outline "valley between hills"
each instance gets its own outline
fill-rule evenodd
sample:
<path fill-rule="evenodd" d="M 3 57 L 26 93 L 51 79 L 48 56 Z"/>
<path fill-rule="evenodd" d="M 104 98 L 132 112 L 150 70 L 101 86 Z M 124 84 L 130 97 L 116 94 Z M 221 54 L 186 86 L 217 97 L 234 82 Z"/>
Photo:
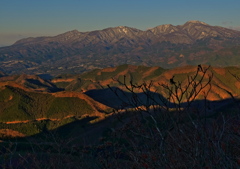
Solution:
<path fill-rule="evenodd" d="M 113 110 L 130 108 L 134 108 L 131 99 L 133 97 L 131 92 L 126 89 L 132 85 L 139 85 L 144 83 L 151 84 L 149 91 L 167 100 L 168 91 L 163 89 L 162 84 L 171 86 L 170 80 L 174 75 L 174 81 L 179 82 L 184 86 L 188 84 L 188 77 L 193 77 L 198 68 L 195 66 L 178 67 L 173 69 L 164 69 L 160 67 L 152 67 L 128 65 L 121 65 L 121 66 L 95 70 L 81 74 L 67 74 L 59 75 L 49 80 L 43 79 L 36 75 L 16 75 L 4 76 L 0 78 L 1 93 L 0 108 L 0 118 L 3 137 L 9 137 L 3 133 L 4 129 L 16 130 L 21 135 L 27 136 L 39 133 L 46 129 L 51 130 L 55 129 L 61 126 L 86 117 L 96 117 L 94 121 L 102 120 L 113 114 Z M 195 100 L 203 100 L 205 91 L 209 90 L 206 100 L 214 113 L 220 111 L 237 111 L 235 110 L 228 110 L 233 103 L 232 97 L 238 98 L 240 91 L 240 81 L 234 76 L 240 74 L 240 68 L 234 67 L 210 67 L 208 71 L 208 75 L 203 78 L 204 82 L 211 74 L 211 89 L 205 89 L 199 93 Z M 147 98 L 141 89 L 133 90 L 144 103 Z M 201 109 L 201 104 L 197 103 L 194 109 Z M 208 67 L 206 65 L 202 65 L 203 69 Z M 44 125 L 34 125 L 39 123 L 44 123 Z M 187 102 L 183 98 L 182 103 Z"/>

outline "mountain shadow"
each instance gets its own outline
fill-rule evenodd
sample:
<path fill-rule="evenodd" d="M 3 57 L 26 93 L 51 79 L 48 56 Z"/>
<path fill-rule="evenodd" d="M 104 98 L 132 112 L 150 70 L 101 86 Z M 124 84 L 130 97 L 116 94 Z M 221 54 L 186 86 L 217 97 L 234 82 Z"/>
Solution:
<path fill-rule="evenodd" d="M 146 92 L 136 93 L 125 91 L 122 90 L 116 87 L 110 87 L 112 88 L 98 89 L 90 90 L 84 93 L 95 100 L 99 102 L 115 109 L 120 109 L 135 108 L 139 106 L 142 106 L 147 107 L 153 105 L 155 105 L 164 106 L 168 108 L 173 109 L 181 107 L 187 111 L 197 110 L 203 116 L 206 112 L 208 116 L 209 115 L 213 115 L 217 112 L 225 111 L 228 112 L 228 109 L 232 107 L 232 106 L 236 108 L 237 106 L 235 105 L 240 105 L 240 101 L 237 99 L 229 97 L 228 99 L 213 101 L 206 99 L 195 99 L 194 101 L 184 102 L 183 102 L 179 104 L 171 102 L 169 102 L 169 100 L 163 96 L 161 94 L 149 91 Z"/>
<path fill-rule="evenodd" d="M 79 120 L 75 119 L 71 122 L 63 125 L 55 129 L 49 130 L 47 128 L 47 123 L 44 124 L 46 125 L 42 125 L 42 121 L 41 123 L 35 125 L 39 125 L 40 133 L 30 136 L 20 138 L 6 139 L 2 139 L 5 141 L 11 141 L 15 142 L 16 141 L 20 143 L 22 143 L 26 146 L 21 147 L 21 146 L 18 147 L 18 151 L 28 151 L 30 148 L 30 142 L 32 145 L 37 144 L 46 145 L 46 147 L 55 143 L 58 142 L 59 144 L 64 142 L 67 144 L 64 146 L 74 145 L 81 146 L 98 144 L 100 141 L 99 139 L 104 135 L 105 135 L 107 131 L 110 131 L 113 126 L 113 122 L 114 120 L 116 124 L 116 119 L 114 115 L 113 116 L 105 118 L 106 119 L 99 120 L 97 116 L 88 116 L 84 118 Z"/>
<path fill-rule="evenodd" d="M 98 89 L 88 90 L 85 94 L 97 101 L 110 107 L 117 109 L 132 108 L 145 105 L 146 106 L 154 105 L 158 104 L 159 105 L 168 104 L 168 106 L 172 107 L 173 105 L 167 101 L 168 100 L 161 95 L 161 94 L 149 91 L 139 93 L 135 93 L 121 90 L 120 88 L 114 87 L 110 87 L 112 88 Z"/>
<path fill-rule="evenodd" d="M 49 85 L 42 83 L 38 80 L 34 79 L 26 79 L 26 84 L 24 84 L 28 87 L 33 88 L 37 88 L 34 90 L 38 90 L 38 88 L 43 88 L 48 91 L 50 92 L 54 92 L 63 91 L 64 89 L 56 87 L 57 86 L 53 84 Z"/>
<path fill-rule="evenodd" d="M 49 80 L 54 79 L 52 78 L 54 77 L 49 74 L 38 74 L 39 77 L 45 80 Z"/>

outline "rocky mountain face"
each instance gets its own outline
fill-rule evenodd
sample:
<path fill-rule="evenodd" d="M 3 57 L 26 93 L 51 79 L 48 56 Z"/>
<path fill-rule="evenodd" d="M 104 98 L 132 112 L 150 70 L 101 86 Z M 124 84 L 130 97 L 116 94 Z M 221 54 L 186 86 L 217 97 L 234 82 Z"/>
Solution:
<path fill-rule="evenodd" d="M 240 50 L 240 32 L 233 30 L 217 26 L 211 26 L 203 22 L 197 21 L 189 21 L 184 24 L 175 26 L 170 24 L 166 25 L 161 25 L 151 29 L 144 31 L 124 26 L 110 28 L 88 32 L 80 32 L 75 30 L 52 37 L 46 37 L 28 38 L 20 40 L 11 46 L 0 48 L 0 71 L 10 74 L 24 73 L 37 74 L 47 73 L 54 75 L 65 73 L 78 73 L 97 68 L 110 67 L 123 64 L 128 64 L 154 66 L 161 66 L 167 68 L 192 64 L 210 64 L 220 66 L 227 66 L 236 64 L 239 60 Z"/>

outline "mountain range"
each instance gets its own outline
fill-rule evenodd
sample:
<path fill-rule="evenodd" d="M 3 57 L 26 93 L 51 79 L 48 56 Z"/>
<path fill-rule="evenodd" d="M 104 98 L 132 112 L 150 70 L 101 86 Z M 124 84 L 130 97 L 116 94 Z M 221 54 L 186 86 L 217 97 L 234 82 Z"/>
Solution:
<path fill-rule="evenodd" d="M 0 71 L 7 74 L 18 74 L 22 73 L 31 74 L 45 74 L 56 75 L 64 73 L 80 73 L 98 68 L 113 67 L 124 64 L 152 66 L 160 66 L 166 68 L 172 68 L 178 66 L 204 64 L 210 64 L 216 66 L 237 66 L 240 60 L 240 31 L 233 30 L 217 26 L 212 26 L 200 21 L 189 21 L 184 24 L 175 26 L 170 24 L 158 26 L 144 31 L 134 28 L 123 26 L 108 28 L 101 30 L 86 32 L 80 32 L 76 30 L 71 31 L 52 37 L 44 37 L 28 38 L 20 40 L 10 46 L 0 48 Z"/>
<path fill-rule="evenodd" d="M 72 117 L 80 117 L 87 114 L 102 117 L 109 113 L 113 108 L 117 109 L 123 104 L 123 100 L 127 102 L 131 103 L 132 94 L 126 87 L 131 88 L 132 84 L 137 86 L 144 83 L 151 84 L 150 92 L 160 94 L 163 98 L 167 98 L 170 93 L 162 88 L 162 84 L 171 86 L 170 80 L 174 75 L 174 80 L 182 83 L 183 86 L 187 84 L 189 79 L 186 77 L 193 77 L 197 70 L 197 66 L 187 66 L 170 69 L 164 69 L 160 67 L 152 67 L 129 65 L 120 65 L 122 66 L 99 69 L 81 74 L 67 75 L 59 75 L 49 80 L 45 80 L 35 75 L 13 75 L 0 77 L 0 122 L 19 121 L 29 121 L 39 119 L 62 119 Z M 211 89 L 208 93 L 207 100 L 211 101 L 213 110 L 222 108 L 222 103 L 214 108 L 215 102 L 231 98 L 228 92 L 234 97 L 238 98 L 240 93 L 239 80 L 232 75 L 240 75 L 240 68 L 234 67 L 227 67 L 223 68 L 217 67 L 210 67 L 208 74 L 203 80 L 207 82 L 208 76 L 212 76 L 211 85 Z M 135 90 L 139 98 L 145 100 L 146 95 L 140 91 Z M 198 94 L 195 100 L 204 98 L 204 92 Z M 202 65 L 204 70 L 208 66 Z M 126 82 L 123 86 L 124 80 L 124 76 Z"/>

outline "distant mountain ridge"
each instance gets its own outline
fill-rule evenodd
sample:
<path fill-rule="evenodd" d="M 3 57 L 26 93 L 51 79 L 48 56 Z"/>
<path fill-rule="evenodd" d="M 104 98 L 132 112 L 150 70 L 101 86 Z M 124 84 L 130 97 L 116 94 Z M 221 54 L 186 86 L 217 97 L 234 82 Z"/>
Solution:
<path fill-rule="evenodd" d="M 170 24 L 162 25 L 143 31 L 138 29 L 125 26 L 121 26 L 88 32 L 80 32 L 76 30 L 71 31 L 52 37 L 48 37 L 26 38 L 18 41 L 11 46 L 0 48 L 0 71 L 10 74 L 22 73 L 33 74 L 49 73 L 55 75 L 60 74 L 65 72 L 70 73 L 79 73 L 97 68 L 111 67 L 123 64 L 128 64 L 152 66 L 161 66 L 167 68 L 186 65 L 194 65 L 199 63 L 216 65 L 217 66 L 229 66 L 238 63 L 240 54 L 240 31 L 233 30 L 217 26 L 212 26 L 200 21 L 189 21 L 184 24 L 175 26 Z"/>
<path fill-rule="evenodd" d="M 67 43 L 71 42 L 86 43 L 84 44 L 91 43 L 96 43 L 105 40 L 103 43 L 116 43 L 116 40 L 121 40 L 122 37 L 127 38 L 141 41 L 141 40 L 145 41 L 147 38 L 152 39 L 159 42 L 163 41 L 167 41 L 175 43 L 184 43 L 189 44 L 193 43 L 197 40 L 206 38 L 207 37 L 215 37 L 230 38 L 234 38 L 240 37 L 240 32 L 238 31 L 216 26 L 211 26 L 203 22 L 199 21 L 189 21 L 182 25 L 174 26 L 170 24 L 162 25 L 149 29 L 145 31 L 139 30 L 138 29 L 125 26 L 121 26 L 88 32 L 81 32 L 74 30 L 64 33 L 54 37 L 48 37 L 28 38 L 17 41 L 14 45 L 29 44 L 35 43 L 37 44 L 47 42 L 52 42 Z M 180 36 L 181 33 L 183 38 L 184 36 L 184 40 L 182 39 L 173 40 L 173 36 Z M 134 41 L 131 42 L 134 43 Z"/>

